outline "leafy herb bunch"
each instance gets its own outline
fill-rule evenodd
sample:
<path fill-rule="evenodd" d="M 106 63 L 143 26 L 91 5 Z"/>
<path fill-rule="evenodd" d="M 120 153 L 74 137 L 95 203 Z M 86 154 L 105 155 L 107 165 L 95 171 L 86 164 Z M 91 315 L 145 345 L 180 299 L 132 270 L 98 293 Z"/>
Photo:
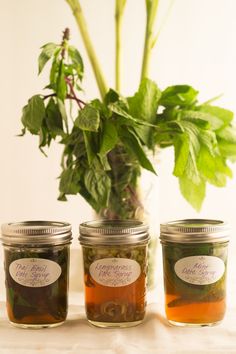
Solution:
<path fill-rule="evenodd" d="M 97 213 L 106 210 L 106 218 L 133 218 L 137 209 L 142 207 L 138 193 L 138 179 L 143 168 L 155 173 L 155 169 L 149 159 L 150 152 L 155 153 L 156 149 L 174 146 L 175 160 L 173 173 L 179 180 L 180 189 L 184 197 L 195 209 L 200 210 L 205 194 L 206 184 L 210 183 L 218 187 L 225 186 L 227 177 L 232 177 L 232 172 L 226 161 L 236 159 L 236 131 L 232 124 L 233 115 L 231 111 L 212 105 L 210 101 L 202 104 L 198 103 L 198 91 L 187 85 L 173 85 L 161 91 L 155 82 L 149 79 L 148 69 L 151 51 L 156 39 L 153 33 L 153 29 L 158 6 L 158 0 L 146 0 L 146 30 L 141 79 L 137 92 L 132 97 L 123 97 L 120 93 L 120 56 L 121 24 L 126 0 L 116 0 L 116 88 L 108 90 L 91 41 L 81 7 L 78 0 L 66 0 L 73 12 L 89 56 L 101 96 L 89 102 L 81 101 L 81 86 L 84 70 L 83 62 L 79 51 L 69 44 L 69 29 L 65 30 L 61 44 L 49 43 L 43 46 L 38 60 L 40 74 L 47 62 L 51 60 L 49 83 L 46 87 L 50 93 L 34 95 L 22 110 L 23 136 L 26 131 L 39 136 L 39 147 L 42 151 L 45 146 L 49 147 L 52 140 L 58 140 L 64 147 L 62 158 L 62 172 L 60 176 L 60 193 L 59 200 L 66 200 L 66 195 L 81 194 Z"/>

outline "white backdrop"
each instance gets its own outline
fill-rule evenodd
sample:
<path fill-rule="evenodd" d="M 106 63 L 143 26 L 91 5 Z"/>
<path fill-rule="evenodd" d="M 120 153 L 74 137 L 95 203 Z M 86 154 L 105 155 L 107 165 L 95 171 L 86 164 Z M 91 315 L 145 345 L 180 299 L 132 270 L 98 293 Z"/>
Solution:
<path fill-rule="evenodd" d="M 1 70 L 0 89 L 1 104 L 0 109 L 0 164 L 1 168 L 0 187 L 0 223 L 15 220 L 38 219 L 48 219 L 65 220 L 72 223 L 75 231 L 74 235 L 76 239 L 78 223 L 92 218 L 93 214 L 90 208 L 80 196 L 70 197 L 67 203 L 57 201 L 58 191 L 58 182 L 57 177 L 60 173 L 60 147 L 54 144 L 46 159 L 37 149 L 38 139 L 29 135 L 23 138 L 15 137 L 21 130 L 21 109 L 29 97 L 38 92 L 47 82 L 47 74 L 37 77 L 37 60 L 40 46 L 51 41 L 60 42 L 62 30 L 67 26 L 71 29 L 72 42 L 82 53 L 85 63 L 85 73 L 84 86 L 87 99 L 91 99 L 98 95 L 93 76 L 74 19 L 66 2 L 62 0 L 20 0 L 0 1 L 1 54 L 0 59 Z M 221 93 L 225 95 L 216 103 L 236 112 L 236 72 L 235 68 L 236 58 L 236 0 L 176 0 L 171 13 L 154 50 L 150 76 L 162 89 L 171 84 L 191 84 L 201 92 L 200 99 L 204 101 Z M 233 167 L 235 176 L 228 184 L 226 188 L 220 189 L 208 187 L 206 200 L 200 214 L 196 213 L 184 200 L 180 194 L 176 178 L 172 176 L 173 150 L 167 151 L 161 154 L 161 163 L 159 168 L 160 190 L 159 200 L 161 221 L 190 217 L 200 217 L 226 219 L 232 224 L 232 239 L 236 230 L 236 163 Z M 137 88 L 140 75 L 141 53 L 144 34 L 144 0 L 128 0 L 124 21 L 123 35 L 124 39 L 123 94 L 132 94 Z M 81 0 L 88 21 L 89 29 L 110 87 L 114 81 L 114 50 L 113 9 L 115 1 L 107 0 Z M 159 16 L 160 23 L 170 0 L 160 0 L 161 6 Z"/>

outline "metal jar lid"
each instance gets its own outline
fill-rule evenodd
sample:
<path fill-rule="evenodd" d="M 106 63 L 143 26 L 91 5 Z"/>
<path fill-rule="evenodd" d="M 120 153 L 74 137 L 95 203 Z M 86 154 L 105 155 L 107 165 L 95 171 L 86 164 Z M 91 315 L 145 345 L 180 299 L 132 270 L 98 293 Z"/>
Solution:
<path fill-rule="evenodd" d="M 97 220 L 80 224 L 79 231 L 80 229 L 80 235 L 79 240 L 82 245 L 122 245 L 142 243 L 146 243 L 149 239 L 148 229 L 148 225 L 140 221 L 132 220 Z"/>
<path fill-rule="evenodd" d="M 1 240 L 4 245 L 15 246 L 23 246 L 34 247 L 48 245 L 58 245 L 65 244 L 70 242 L 72 238 L 71 226 L 69 223 L 52 221 L 25 221 L 23 222 L 7 223 L 2 225 L 2 233 Z"/>
<path fill-rule="evenodd" d="M 204 243 L 221 242 L 225 242 L 229 241 L 229 225 L 224 222 L 219 220 L 197 219 L 186 219 L 184 220 L 178 220 L 165 223 L 161 224 L 160 231 L 161 235 L 160 238 L 162 242 L 187 243 Z"/>

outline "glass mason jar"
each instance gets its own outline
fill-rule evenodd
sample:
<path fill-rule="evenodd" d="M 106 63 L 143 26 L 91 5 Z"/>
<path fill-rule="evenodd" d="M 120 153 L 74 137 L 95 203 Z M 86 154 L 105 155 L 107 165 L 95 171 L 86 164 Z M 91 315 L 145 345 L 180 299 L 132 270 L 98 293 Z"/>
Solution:
<path fill-rule="evenodd" d="M 140 324 L 144 318 L 146 306 L 146 287 L 147 261 L 148 229 L 147 225 L 139 221 L 129 220 L 99 220 L 97 221 L 87 222 L 80 225 L 80 236 L 79 238 L 83 251 L 85 294 L 85 303 L 88 322 L 99 327 L 130 327 Z"/>
<path fill-rule="evenodd" d="M 33 328 L 54 327 L 64 322 L 67 316 L 68 300 L 69 264 L 69 246 L 71 242 L 71 225 L 67 223 L 46 221 L 27 221 L 25 222 L 2 224 L 2 235 L 1 239 L 4 247 L 5 266 L 6 302 L 7 310 L 10 323 L 18 327 L 27 328 Z"/>
<path fill-rule="evenodd" d="M 229 237 L 229 229 L 226 223 L 217 220 L 191 219 L 170 222 L 161 225 L 161 240 L 163 251 L 164 285 L 165 287 L 165 308 L 168 321 L 172 324 L 182 326 L 200 326 L 213 325 L 219 323 L 224 317 L 226 306 L 226 284 L 227 252 Z"/>

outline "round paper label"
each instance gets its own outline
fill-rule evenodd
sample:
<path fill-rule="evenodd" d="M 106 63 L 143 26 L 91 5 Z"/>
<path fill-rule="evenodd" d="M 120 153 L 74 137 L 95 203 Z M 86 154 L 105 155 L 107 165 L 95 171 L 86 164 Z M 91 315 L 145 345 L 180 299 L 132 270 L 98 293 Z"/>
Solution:
<path fill-rule="evenodd" d="M 98 283 L 105 286 L 112 287 L 117 287 L 126 286 L 136 281 L 140 275 L 141 269 L 139 263 L 134 260 L 123 258 L 106 258 L 97 260 L 90 265 L 90 273 L 93 279 Z"/>
<path fill-rule="evenodd" d="M 184 281 L 188 283 L 199 285 L 206 285 L 211 284 L 216 282 L 223 276 L 225 269 L 224 262 L 220 258 L 212 256 L 192 256 L 186 257 L 181 259 L 175 263 L 174 269 L 178 277 Z"/>
<path fill-rule="evenodd" d="M 61 274 L 61 268 L 56 262 L 49 260 L 45 259 L 33 258 L 23 258 L 13 261 L 10 265 L 9 270 L 10 274 L 14 281 L 24 286 L 31 287 L 43 287 L 49 285 L 53 283 L 58 279 Z"/>

